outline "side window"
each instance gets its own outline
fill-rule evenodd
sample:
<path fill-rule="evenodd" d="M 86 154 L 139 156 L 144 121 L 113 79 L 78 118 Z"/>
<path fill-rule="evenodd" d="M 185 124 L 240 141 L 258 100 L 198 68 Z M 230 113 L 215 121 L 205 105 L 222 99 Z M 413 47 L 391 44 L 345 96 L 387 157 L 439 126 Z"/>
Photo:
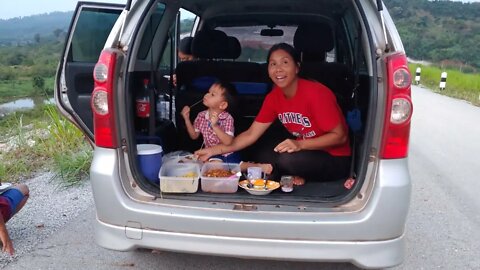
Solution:
<path fill-rule="evenodd" d="M 180 9 L 180 38 L 182 38 L 186 36 L 192 36 L 192 33 L 196 16 L 196 15 L 187 10 L 183 9 Z"/>
<path fill-rule="evenodd" d="M 121 11 L 122 10 L 107 10 L 99 8 L 88 8 L 83 9 L 76 23 L 76 30 L 72 38 L 72 42 L 71 44 L 72 48 L 70 57 L 72 62 L 96 62 L 100 53 L 104 46 L 107 38 Z M 95 33 L 95 38 L 92 38 L 92 33 Z"/>
<path fill-rule="evenodd" d="M 348 42 L 348 47 L 352 53 L 351 54 L 352 60 L 351 58 L 351 63 L 357 63 L 359 71 L 367 71 L 365 56 L 362 52 L 361 34 L 359 26 L 361 25 L 357 18 L 352 12 L 347 11 L 343 19 L 345 27 L 346 37 L 346 42 Z"/>
<path fill-rule="evenodd" d="M 146 59 L 147 56 L 152 45 L 152 41 L 165 11 L 165 5 L 162 3 L 157 3 L 156 7 L 149 20 L 143 36 L 141 42 L 138 54 L 138 59 Z"/>
<path fill-rule="evenodd" d="M 176 41 L 177 46 L 182 38 L 188 37 L 192 36 L 193 29 L 195 20 L 196 19 L 196 15 L 182 8 L 179 12 L 179 30 L 178 32 L 179 40 Z M 172 43 L 176 40 L 175 25 L 172 25 L 167 43 L 160 62 L 160 70 L 169 70 L 170 66 L 175 64 L 171 63 Z"/>

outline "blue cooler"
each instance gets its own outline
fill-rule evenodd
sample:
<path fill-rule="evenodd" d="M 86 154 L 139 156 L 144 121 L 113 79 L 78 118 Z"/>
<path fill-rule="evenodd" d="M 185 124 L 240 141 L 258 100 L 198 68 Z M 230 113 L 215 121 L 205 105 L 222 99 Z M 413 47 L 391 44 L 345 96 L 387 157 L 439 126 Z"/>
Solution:
<path fill-rule="evenodd" d="M 159 171 L 161 167 L 162 163 L 162 157 L 163 151 L 162 146 L 154 144 L 137 144 L 137 153 L 138 163 L 140 167 L 141 171 L 145 178 L 154 183 L 159 184 Z"/>

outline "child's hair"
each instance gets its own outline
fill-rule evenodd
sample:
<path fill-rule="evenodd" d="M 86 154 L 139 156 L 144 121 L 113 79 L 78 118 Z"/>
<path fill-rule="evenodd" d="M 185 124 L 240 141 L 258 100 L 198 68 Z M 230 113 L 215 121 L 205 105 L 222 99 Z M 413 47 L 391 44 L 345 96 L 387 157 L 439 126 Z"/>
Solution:
<path fill-rule="evenodd" d="M 232 83 L 224 81 L 218 80 L 213 84 L 217 84 L 220 88 L 224 90 L 223 95 L 225 99 L 225 100 L 228 104 L 228 106 L 226 110 L 231 113 L 235 111 L 236 104 L 236 100 L 237 92 L 235 87 Z"/>
<path fill-rule="evenodd" d="M 184 37 L 180 42 L 179 47 L 179 51 L 185 54 L 192 55 L 191 45 L 192 43 L 193 37 Z"/>

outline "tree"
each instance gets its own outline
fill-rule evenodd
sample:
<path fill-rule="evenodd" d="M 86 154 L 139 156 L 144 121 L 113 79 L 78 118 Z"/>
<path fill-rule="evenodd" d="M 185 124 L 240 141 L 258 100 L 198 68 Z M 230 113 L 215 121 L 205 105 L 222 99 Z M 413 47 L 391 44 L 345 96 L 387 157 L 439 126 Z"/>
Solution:
<path fill-rule="evenodd" d="M 34 76 L 32 80 L 33 82 L 33 87 L 35 91 L 36 92 L 41 94 L 44 89 L 45 85 L 45 81 L 43 77 L 38 76 Z"/>
<path fill-rule="evenodd" d="M 63 30 L 59 28 L 58 28 L 54 30 L 53 33 L 56 38 L 59 38 L 60 36 L 63 32 Z"/>
<path fill-rule="evenodd" d="M 40 43 L 40 35 L 41 34 L 37 33 L 34 35 L 34 39 L 37 44 Z"/>

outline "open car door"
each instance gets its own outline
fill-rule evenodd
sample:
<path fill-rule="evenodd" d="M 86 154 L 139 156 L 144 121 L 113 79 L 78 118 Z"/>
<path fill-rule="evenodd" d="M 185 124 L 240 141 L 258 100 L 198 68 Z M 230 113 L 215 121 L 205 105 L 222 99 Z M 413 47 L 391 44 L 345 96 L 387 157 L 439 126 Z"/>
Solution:
<path fill-rule="evenodd" d="M 94 87 L 93 74 L 94 67 L 109 35 L 113 27 L 125 6 L 118 4 L 91 3 L 87 2 L 78 2 L 78 3 L 70 24 L 63 52 L 56 75 L 55 90 L 55 99 L 57 106 L 63 115 L 73 122 L 85 133 L 87 138 L 92 142 L 94 141 L 93 126 L 93 116 L 90 104 L 91 95 Z"/>

